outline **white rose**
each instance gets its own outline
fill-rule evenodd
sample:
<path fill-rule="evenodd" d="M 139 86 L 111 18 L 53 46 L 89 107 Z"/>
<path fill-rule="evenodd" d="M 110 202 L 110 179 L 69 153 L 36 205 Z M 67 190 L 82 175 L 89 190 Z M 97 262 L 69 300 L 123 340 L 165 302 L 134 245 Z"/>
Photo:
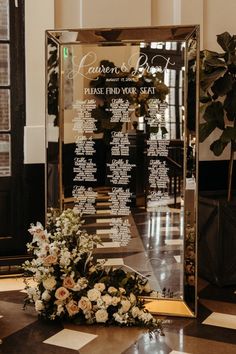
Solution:
<path fill-rule="evenodd" d="M 132 293 L 130 293 L 130 301 L 132 304 L 136 303 L 136 296 Z"/>
<path fill-rule="evenodd" d="M 102 301 L 102 298 L 99 298 L 96 300 L 97 306 L 97 308 L 106 308 L 106 304 L 105 306 L 103 299 Z"/>
<path fill-rule="evenodd" d="M 43 303 L 44 302 L 40 300 L 36 300 L 35 305 L 35 310 L 38 312 L 42 311 L 45 307 Z"/>
<path fill-rule="evenodd" d="M 51 276 L 53 277 L 49 277 L 44 280 L 43 281 L 43 285 L 45 289 L 50 290 L 54 289 L 56 285 L 56 282 L 55 277 Z"/>
<path fill-rule="evenodd" d="M 105 290 L 105 284 L 103 283 L 96 283 L 94 286 L 94 288 L 100 291 L 101 292 Z"/>
<path fill-rule="evenodd" d="M 129 300 L 122 300 L 121 303 L 122 307 L 121 309 L 122 313 L 124 313 L 128 312 L 131 306 L 131 304 Z"/>
<path fill-rule="evenodd" d="M 140 311 L 139 319 L 145 323 L 147 323 L 153 320 L 153 317 L 150 313 L 146 312 Z"/>
<path fill-rule="evenodd" d="M 114 313 L 113 316 L 116 322 L 120 323 L 122 323 L 120 324 L 125 323 L 125 321 L 123 317 L 121 317 L 123 316 L 118 313 Z"/>
<path fill-rule="evenodd" d="M 134 306 L 133 308 L 132 306 L 131 313 L 133 318 L 139 317 L 142 313 L 138 307 Z"/>
<path fill-rule="evenodd" d="M 47 301 L 49 301 L 51 299 L 51 295 L 49 294 L 48 290 L 45 290 L 42 294 L 42 300 Z"/>
<path fill-rule="evenodd" d="M 82 296 L 78 303 L 79 308 L 84 312 L 87 312 L 91 310 L 92 309 L 92 305 L 90 301 L 87 297 Z"/>
<path fill-rule="evenodd" d="M 87 295 L 90 301 L 95 301 L 101 297 L 101 294 L 99 290 L 95 289 L 90 289 L 87 293 Z"/>
<path fill-rule="evenodd" d="M 112 303 L 112 298 L 109 294 L 105 294 L 107 295 L 102 296 L 102 300 L 103 300 L 106 306 L 107 307 L 111 305 Z"/>
<path fill-rule="evenodd" d="M 112 298 L 112 302 L 110 303 L 114 306 L 118 306 L 116 305 L 120 302 L 120 298 L 115 296 L 113 297 Z"/>
<path fill-rule="evenodd" d="M 99 323 L 105 323 L 108 319 L 108 314 L 106 310 L 104 309 L 99 309 L 95 314 L 96 322 Z"/>
<path fill-rule="evenodd" d="M 27 293 L 29 297 L 30 298 L 34 300 L 34 302 L 39 299 L 39 295 L 37 289 L 38 291 L 38 289 L 34 287 L 30 287 L 26 289 Z"/>

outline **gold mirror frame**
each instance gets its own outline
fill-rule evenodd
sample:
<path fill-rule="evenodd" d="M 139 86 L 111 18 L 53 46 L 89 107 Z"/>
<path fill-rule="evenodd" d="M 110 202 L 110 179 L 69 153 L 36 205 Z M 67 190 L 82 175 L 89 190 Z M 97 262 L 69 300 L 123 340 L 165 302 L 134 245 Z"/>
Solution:
<path fill-rule="evenodd" d="M 180 62 L 182 77 L 181 93 L 177 92 L 175 85 L 175 94 L 183 95 L 182 104 L 178 108 L 179 122 L 183 146 L 182 171 L 180 184 L 182 183 L 181 191 L 177 198 L 183 199 L 183 207 L 179 207 L 183 212 L 183 218 L 182 281 L 183 286 L 182 295 L 178 298 L 145 298 L 147 308 L 153 313 L 177 316 L 196 317 L 197 313 L 197 250 L 198 196 L 197 184 L 198 178 L 198 99 L 199 37 L 199 26 L 165 26 L 160 27 L 99 29 L 46 30 L 46 130 L 47 152 L 46 185 L 46 210 L 50 207 L 65 209 L 69 202 L 75 203 L 72 193 L 66 196 L 64 171 L 66 167 L 64 144 L 67 138 L 67 130 L 63 127 L 66 123 L 65 107 L 70 107 L 73 103 L 74 95 L 71 88 L 73 80 L 83 66 L 81 73 L 81 85 L 85 88 L 83 80 L 93 79 L 98 76 L 99 68 L 93 65 L 95 58 L 87 60 L 91 52 L 85 48 L 92 46 L 101 53 L 105 47 L 117 53 L 117 48 L 136 48 L 147 48 L 145 56 L 139 62 L 139 66 L 144 68 L 146 72 L 151 73 L 151 61 L 156 70 L 155 74 L 163 72 L 168 65 L 172 65 L 170 57 L 167 57 L 169 47 L 177 48 L 182 56 Z M 151 53 L 153 48 L 157 50 L 158 46 L 163 49 L 161 53 L 165 53 L 164 57 L 158 50 L 156 56 L 163 59 L 159 68 L 153 64 L 154 60 Z M 73 56 L 72 48 L 77 48 L 79 55 L 81 55 L 79 64 Z M 127 71 L 128 64 L 131 73 L 131 64 L 124 61 L 123 73 Z M 71 157 L 71 153 L 67 151 L 67 158 Z M 108 72 L 115 72 L 108 67 Z M 87 54 L 83 56 L 83 49 Z M 66 69 L 68 73 L 67 78 L 65 74 Z M 121 66 L 119 74 L 123 71 Z M 151 109 L 149 105 L 149 114 Z"/>

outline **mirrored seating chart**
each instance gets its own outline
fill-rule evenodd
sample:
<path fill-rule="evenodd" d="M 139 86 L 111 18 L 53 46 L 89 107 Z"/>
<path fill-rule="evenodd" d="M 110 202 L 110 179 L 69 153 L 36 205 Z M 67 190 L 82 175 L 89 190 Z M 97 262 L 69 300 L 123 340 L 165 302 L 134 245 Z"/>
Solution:
<path fill-rule="evenodd" d="M 146 41 L 142 32 L 135 34 L 143 40 L 122 38 L 122 30 L 104 31 L 67 31 L 49 33 L 48 42 L 48 207 L 66 208 L 77 206 L 84 220 L 84 227 L 91 233 L 96 233 L 101 236 L 102 244 L 94 251 L 97 261 L 104 260 L 108 266 L 122 266 L 148 278 L 152 289 L 166 298 L 183 300 L 187 293 L 194 309 L 195 275 L 195 239 L 186 239 L 192 229 L 195 236 L 196 218 L 196 132 L 195 118 L 196 80 L 194 73 L 196 66 L 196 33 L 193 27 L 185 29 L 184 33 L 177 33 L 177 38 L 170 32 L 170 39 L 155 41 L 150 33 Z M 191 28 L 192 37 L 186 42 L 185 37 Z M 187 95 L 192 90 L 193 96 Z"/>

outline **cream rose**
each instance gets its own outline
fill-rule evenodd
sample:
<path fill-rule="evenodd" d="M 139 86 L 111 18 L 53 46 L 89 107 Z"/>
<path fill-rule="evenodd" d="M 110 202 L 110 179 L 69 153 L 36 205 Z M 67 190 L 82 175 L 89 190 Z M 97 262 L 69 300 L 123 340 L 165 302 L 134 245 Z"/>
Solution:
<path fill-rule="evenodd" d="M 101 292 L 105 290 L 105 284 L 103 283 L 96 283 L 94 286 L 94 288 L 100 291 Z"/>
<path fill-rule="evenodd" d="M 152 314 L 146 312 L 140 311 L 140 315 L 138 317 L 145 323 L 147 323 L 153 320 L 153 318 Z"/>
<path fill-rule="evenodd" d="M 114 286 L 113 288 L 112 286 L 108 288 L 108 292 L 109 294 L 113 294 L 117 292 L 118 291 Z"/>
<path fill-rule="evenodd" d="M 81 297 L 80 301 L 79 299 L 78 307 L 84 312 L 90 311 L 92 309 L 92 305 L 90 301 L 87 297 Z"/>
<path fill-rule="evenodd" d="M 90 289 L 87 293 L 87 295 L 90 301 L 95 301 L 101 297 L 101 294 L 99 290 L 95 289 Z"/>
<path fill-rule="evenodd" d="M 131 304 L 134 304 L 136 301 L 136 296 L 132 293 L 130 293 L 130 296 L 129 296 Z"/>
<path fill-rule="evenodd" d="M 125 323 L 125 321 L 123 317 L 118 313 L 114 313 L 113 316 L 116 322 L 120 323 L 121 324 Z"/>
<path fill-rule="evenodd" d="M 105 294 L 107 295 L 102 296 L 102 299 L 106 306 L 107 307 L 111 305 L 112 303 L 112 298 L 109 294 Z"/>
<path fill-rule="evenodd" d="M 56 281 L 55 277 L 51 276 L 49 277 L 44 280 L 43 281 L 43 285 L 46 290 L 50 290 L 54 289 L 56 285 Z"/>
<path fill-rule="evenodd" d="M 71 289 L 75 287 L 75 283 L 73 279 L 74 278 L 72 278 L 68 276 L 64 278 L 63 282 L 63 286 L 69 289 Z"/>
<path fill-rule="evenodd" d="M 99 323 L 105 323 L 108 319 L 108 314 L 106 310 L 104 309 L 99 309 L 95 314 L 96 322 Z"/>
<path fill-rule="evenodd" d="M 128 312 L 131 306 L 131 304 L 129 300 L 122 300 L 121 303 L 122 307 L 121 308 L 122 313 L 124 313 Z"/>
<path fill-rule="evenodd" d="M 121 299 L 118 297 L 114 296 L 113 298 L 112 296 L 112 302 L 110 303 L 114 306 L 118 306 L 117 305 L 120 301 Z"/>
<path fill-rule="evenodd" d="M 76 302 L 72 300 L 66 305 L 66 308 L 68 312 L 69 316 L 72 316 L 78 313 L 79 311 L 79 309 Z"/>
<path fill-rule="evenodd" d="M 120 287 L 119 290 L 120 294 L 125 294 L 126 293 L 125 289 Z"/>
<path fill-rule="evenodd" d="M 132 306 L 131 313 L 133 318 L 139 317 L 142 313 L 138 307 L 134 306 L 133 308 Z"/>
<path fill-rule="evenodd" d="M 48 266 L 53 265 L 57 263 L 57 257 L 54 255 L 49 255 L 45 257 L 43 262 L 45 266 Z"/>
<path fill-rule="evenodd" d="M 69 291 L 64 287 L 60 287 L 56 290 L 55 295 L 55 297 L 59 300 L 66 300 L 64 299 L 68 298 L 69 294 Z"/>

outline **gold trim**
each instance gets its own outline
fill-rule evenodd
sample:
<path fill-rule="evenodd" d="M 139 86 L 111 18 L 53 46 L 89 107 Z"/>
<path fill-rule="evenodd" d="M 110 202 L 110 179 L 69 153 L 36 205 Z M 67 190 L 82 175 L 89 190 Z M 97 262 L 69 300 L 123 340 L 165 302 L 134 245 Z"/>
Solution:
<path fill-rule="evenodd" d="M 153 300 L 147 300 L 147 303 L 145 304 L 145 308 L 151 312 L 152 314 L 159 315 L 167 315 L 185 317 L 195 317 L 195 315 L 189 308 L 184 301 L 180 300 L 164 299 L 157 299 Z"/>

